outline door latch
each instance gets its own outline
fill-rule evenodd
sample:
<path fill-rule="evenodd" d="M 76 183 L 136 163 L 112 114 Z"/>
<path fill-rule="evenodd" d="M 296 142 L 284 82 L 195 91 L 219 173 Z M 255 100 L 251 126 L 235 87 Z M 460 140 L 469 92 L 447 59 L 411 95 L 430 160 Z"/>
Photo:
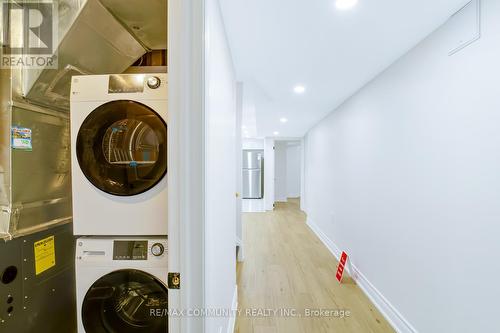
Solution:
<path fill-rule="evenodd" d="M 180 289 L 180 273 L 176 273 L 178 272 L 174 273 L 168 273 L 168 288 L 171 289 Z"/>

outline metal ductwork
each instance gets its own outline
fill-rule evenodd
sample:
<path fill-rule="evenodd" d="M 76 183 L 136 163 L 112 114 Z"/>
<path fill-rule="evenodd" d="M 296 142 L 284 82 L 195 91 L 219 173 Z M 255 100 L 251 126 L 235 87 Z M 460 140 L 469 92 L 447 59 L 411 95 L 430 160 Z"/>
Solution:
<path fill-rule="evenodd" d="M 148 50 L 167 50 L 167 0 L 101 0 L 101 2 Z"/>
<path fill-rule="evenodd" d="M 29 104 L 15 101 L 12 86 L 12 70 L 0 70 L 0 93 L 1 101 L 0 124 L 0 238 L 9 239 L 33 233 L 53 226 L 71 222 L 72 217 L 71 194 L 69 116 L 67 113 L 54 111 Z M 29 130 L 30 134 L 26 144 L 17 145 L 14 141 L 16 137 L 14 131 Z"/>
<path fill-rule="evenodd" d="M 58 28 L 59 38 L 57 51 L 54 57 L 58 62 L 58 69 L 0 69 L 0 239 L 9 239 L 33 233 L 53 226 L 71 222 L 72 217 L 71 194 L 69 117 L 69 99 L 71 76 L 75 74 L 102 74 L 123 72 L 150 49 L 166 49 L 167 39 L 167 8 L 165 0 L 58 0 L 59 14 Z M 14 129 L 31 130 L 30 147 L 16 147 L 12 142 Z"/>
<path fill-rule="evenodd" d="M 120 73 L 124 71 L 150 49 L 166 48 L 167 38 L 166 28 L 167 24 L 167 7 L 166 0 L 154 0 L 150 1 L 138 0 L 77 0 L 60 0 L 58 4 L 59 10 L 59 43 L 54 58 L 58 63 L 58 69 L 28 70 L 23 71 L 23 79 L 22 94 L 28 101 L 54 109 L 69 110 L 69 95 L 72 75 L 91 74 L 103 74 Z"/>

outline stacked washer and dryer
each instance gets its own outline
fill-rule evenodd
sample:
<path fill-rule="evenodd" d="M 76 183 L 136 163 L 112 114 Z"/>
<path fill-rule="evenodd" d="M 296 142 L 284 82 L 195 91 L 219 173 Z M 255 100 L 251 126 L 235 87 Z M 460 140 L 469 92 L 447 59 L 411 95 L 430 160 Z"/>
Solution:
<path fill-rule="evenodd" d="M 100 75 L 76 76 L 72 78 L 71 96 L 72 177 L 74 234 L 78 236 L 76 250 L 76 266 L 78 333 L 103 333 L 112 332 L 135 333 L 168 332 L 168 326 L 168 301 L 167 278 L 168 274 L 167 255 L 167 80 L 167 74 L 122 74 L 118 75 Z"/>

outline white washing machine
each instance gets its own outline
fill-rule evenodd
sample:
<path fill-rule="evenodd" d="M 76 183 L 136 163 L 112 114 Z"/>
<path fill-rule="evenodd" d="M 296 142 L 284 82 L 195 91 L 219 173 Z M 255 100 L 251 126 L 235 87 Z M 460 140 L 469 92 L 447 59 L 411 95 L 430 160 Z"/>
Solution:
<path fill-rule="evenodd" d="M 72 77 L 70 114 L 71 122 L 73 213 L 74 231 L 75 235 L 167 235 L 167 124 L 168 120 L 167 105 L 167 74 L 122 74 L 118 75 L 100 75 L 76 76 Z"/>
<path fill-rule="evenodd" d="M 167 238 L 154 239 L 140 238 L 84 238 L 77 239 L 76 254 L 76 274 L 78 333 L 168 333 L 168 300 L 167 279 L 168 275 L 167 260 Z"/>

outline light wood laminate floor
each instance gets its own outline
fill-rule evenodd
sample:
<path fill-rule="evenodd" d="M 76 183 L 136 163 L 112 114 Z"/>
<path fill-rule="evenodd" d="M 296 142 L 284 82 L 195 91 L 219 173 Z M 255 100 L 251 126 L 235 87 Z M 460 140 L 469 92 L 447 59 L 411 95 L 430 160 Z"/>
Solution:
<path fill-rule="evenodd" d="M 243 217 L 244 229 L 245 261 L 238 264 L 238 300 L 241 313 L 237 319 L 235 333 L 310 333 L 335 332 L 342 333 L 395 332 L 364 294 L 352 281 L 339 285 L 335 278 L 337 260 L 306 225 L 306 216 L 298 209 L 298 199 L 290 199 L 288 203 L 278 204 L 275 211 L 263 213 L 245 213 Z M 350 316 L 342 318 L 334 317 L 303 317 L 269 316 L 261 310 L 257 317 L 247 313 L 248 309 L 297 309 L 296 314 L 305 314 L 304 309 L 337 309 L 350 311 Z"/>

